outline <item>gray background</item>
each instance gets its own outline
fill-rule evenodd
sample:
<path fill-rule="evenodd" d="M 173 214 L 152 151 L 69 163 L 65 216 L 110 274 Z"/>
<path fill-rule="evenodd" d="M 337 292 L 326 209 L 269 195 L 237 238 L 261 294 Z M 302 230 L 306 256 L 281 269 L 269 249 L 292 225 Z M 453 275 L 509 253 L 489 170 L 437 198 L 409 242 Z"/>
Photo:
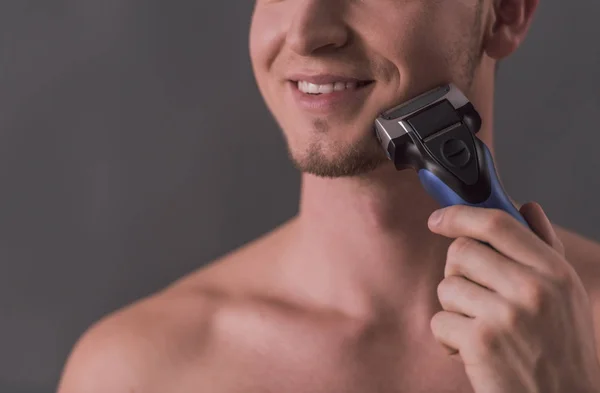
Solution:
<path fill-rule="evenodd" d="M 247 51 L 247 34 L 252 2 L 133 0 L 4 0 L 0 1 L 0 293 L 0 393 L 52 392 L 71 346 L 86 327 L 106 313 L 154 291 L 208 261 L 272 228 L 296 212 L 299 175 L 288 164 L 282 137 L 263 104 L 252 78 Z M 502 66 L 498 79 L 496 134 L 499 169 L 508 192 L 518 200 L 538 200 L 555 222 L 600 241 L 599 210 L 594 202 L 600 199 L 599 161 L 600 71 L 600 3 L 592 0 L 542 0 L 533 28 L 523 47 Z"/>

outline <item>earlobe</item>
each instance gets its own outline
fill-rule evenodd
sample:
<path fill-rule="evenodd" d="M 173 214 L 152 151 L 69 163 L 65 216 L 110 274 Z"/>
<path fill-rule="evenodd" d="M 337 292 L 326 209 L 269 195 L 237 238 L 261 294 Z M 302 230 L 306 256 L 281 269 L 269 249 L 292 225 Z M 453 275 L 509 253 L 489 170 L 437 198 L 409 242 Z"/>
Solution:
<path fill-rule="evenodd" d="M 534 12 L 537 7 L 539 0 L 492 0 L 492 5 L 488 17 L 484 39 L 484 50 L 489 57 L 498 60 L 505 58 L 514 52 L 524 40 L 533 19 Z"/>

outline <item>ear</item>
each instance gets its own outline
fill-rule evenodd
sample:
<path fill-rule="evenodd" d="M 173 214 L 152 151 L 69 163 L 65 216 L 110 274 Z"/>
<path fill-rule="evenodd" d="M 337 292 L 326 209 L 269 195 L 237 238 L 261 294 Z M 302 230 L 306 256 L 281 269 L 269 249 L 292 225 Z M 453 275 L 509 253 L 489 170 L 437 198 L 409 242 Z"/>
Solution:
<path fill-rule="evenodd" d="M 490 10 L 486 32 L 484 39 L 484 50 L 488 56 L 494 59 L 499 60 L 508 56 L 514 52 L 520 45 L 524 39 L 532 22 L 534 13 L 540 0 L 491 0 L 492 4 Z"/>

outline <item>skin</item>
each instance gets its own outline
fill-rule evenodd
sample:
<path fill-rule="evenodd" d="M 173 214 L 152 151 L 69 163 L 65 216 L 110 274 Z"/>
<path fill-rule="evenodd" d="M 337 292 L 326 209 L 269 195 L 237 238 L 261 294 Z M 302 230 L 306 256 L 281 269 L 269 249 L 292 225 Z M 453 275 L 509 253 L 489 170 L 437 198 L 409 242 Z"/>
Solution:
<path fill-rule="evenodd" d="M 381 155 L 371 133 L 372 120 L 383 110 L 443 82 L 451 81 L 464 91 L 484 118 L 479 136 L 492 150 L 494 71 L 497 61 L 514 53 L 525 37 L 537 5 L 537 0 L 452 0 L 384 0 L 362 1 L 322 0 L 257 1 L 250 36 L 251 63 L 262 95 L 286 137 L 292 160 L 303 173 L 299 214 L 271 232 L 160 291 L 98 321 L 78 341 L 65 367 L 58 393 L 247 392 L 466 392 L 489 393 L 572 392 L 589 393 L 600 390 L 596 340 L 600 337 L 600 245 L 551 223 L 536 202 L 519 206 L 533 233 L 501 211 L 457 206 L 445 209 L 437 226 L 430 217 L 438 206 L 423 190 L 414 171 L 396 171 Z M 294 73 L 343 73 L 375 81 L 361 101 L 317 115 L 300 109 L 290 97 L 288 75 Z"/>

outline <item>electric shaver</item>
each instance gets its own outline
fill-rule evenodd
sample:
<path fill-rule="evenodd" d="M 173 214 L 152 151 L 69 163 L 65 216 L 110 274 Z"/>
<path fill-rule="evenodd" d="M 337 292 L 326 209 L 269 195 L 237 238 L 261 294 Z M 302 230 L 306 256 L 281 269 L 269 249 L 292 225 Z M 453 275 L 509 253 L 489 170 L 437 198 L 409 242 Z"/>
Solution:
<path fill-rule="evenodd" d="M 481 118 L 472 104 L 456 86 L 449 84 L 435 88 L 381 114 L 375 121 L 375 129 L 377 137 L 388 157 L 394 164 L 397 170 L 412 168 L 417 171 L 420 180 L 425 190 L 443 207 L 460 204 L 478 207 L 502 209 L 529 228 L 528 224 L 508 197 L 499 180 L 491 154 L 487 146 L 476 136 L 481 126 Z"/>

